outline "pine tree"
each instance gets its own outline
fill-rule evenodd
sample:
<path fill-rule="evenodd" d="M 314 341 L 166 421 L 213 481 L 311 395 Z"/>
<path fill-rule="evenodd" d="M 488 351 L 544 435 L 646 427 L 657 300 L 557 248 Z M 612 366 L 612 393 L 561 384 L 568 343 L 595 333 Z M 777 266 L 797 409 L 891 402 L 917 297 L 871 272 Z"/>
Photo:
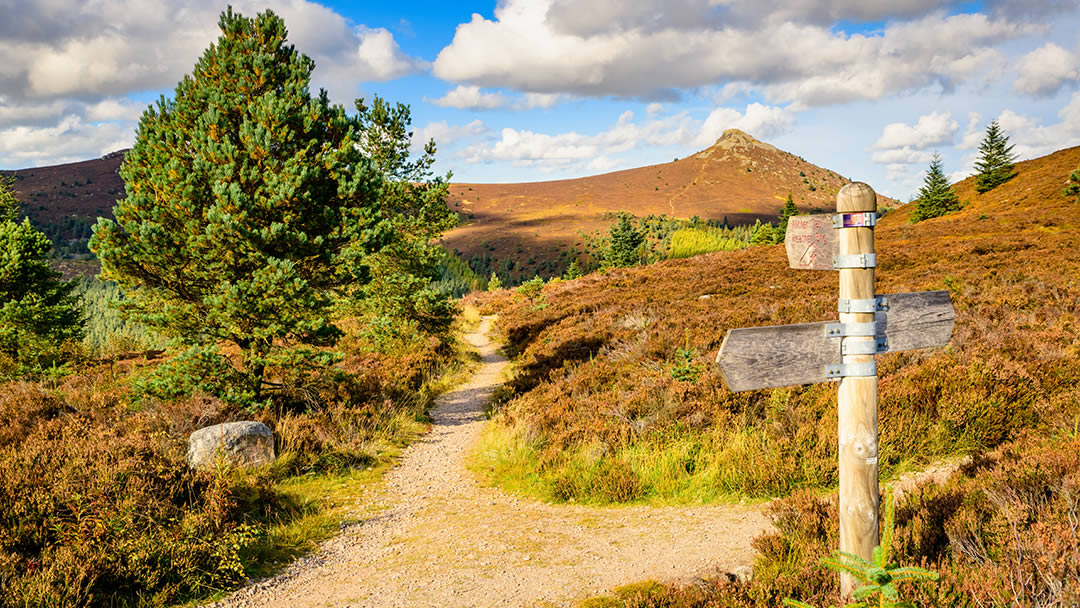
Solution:
<path fill-rule="evenodd" d="M 979 158 L 975 165 L 977 171 L 976 182 L 976 188 L 979 193 L 984 193 L 1002 184 L 1015 177 L 1015 161 L 1017 157 L 1012 151 L 1014 146 L 1008 144 L 1008 138 L 995 119 L 988 127 L 986 134 L 979 148 Z"/>
<path fill-rule="evenodd" d="M 412 141 L 410 107 L 400 103 L 392 105 L 376 95 L 369 107 L 361 98 L 356 103 L 360 148 L 372 161 L 385 180 L 381 197 L 381 214 L 387 221 L 390 238 L 381 249 L 363 260 L 370 271 L 370 281 L 363 290 L 361 298 L 365 308 L 389 321 L 415 322 L 421 330 L 434 334 L 442 334 L 448 331 L 454 315 L 454 304 L 434 287 L 433 282 L 439 275 L 439 265 L 445 253 L 436 240 L 442 233 L 455 225 L 457 215 L 451 212 L 446 202 L 449 177 L 433 177 L 432 167 L 435 161 L 435 141 L 429 140 L 418 158 L 412 159 L 409 151 Z"/>
<path fill-rule="evenodd" d="M 83 334 L 82 309 L 78 300 L 73 294 L 74 283 L 59 280 L 61 275 L 49 268 L 48 259 L 51 243 L 46 235 L 32 227 L 28 219 L 16 223 L 18 204 L 10 188 L 11 181 L 3 180 L 0 184 L 0 354 L 16 365 L 16 369 L 5 371 L 27 372 L 62 361 L 62 343 L 69 340 L 80 340 Z"/>
<path fill-rule="evenodd" d="M 579 278 L 584 275 L 583 274 L 578 264 L 576 259 L 570 262 L 564 276 L 567 280 L 571 280 Z"/>
<path fill-rule="evenodd" d="M 786 231 L 789 218 L 798 214 L 798 209 L 793 200 L 790 190 L 785 202 L 779 213 L 778 241 L 782 243 L 786 236 Z"/>
<path fill-rule="evenodd" d="M 8 177 L 0 177 L 0 222 L 9 221 L 17 221 L 20 210 L 20 206 L 13 189 L 13 185 L 17 179 L 13 176 Z"/>
<path fill-rule="evenodd" d="M 1068 184 L 1062 191 L 1063 196 L 1070 197 L 1075 197 L 1077 202 L 1080 202 L 1080 168 L 1076 169 L 1070 175 Z"/>
<path fill-rule="evenodd" d="M 502 284 L 499 278 L 495 272 L 492 272 L 488 282 L 487 291 L 491 292 L 496 291 L 502 288 Z"/>
<path fill-rule="evenodd" d="M 364 124 L 337 105 L 331 105 L 324 90 L 313 96 L 308 89 L 314 62 L 287 44 L 285 22 L 269 10 L 246 19 L 229 8 L 219 18 L 222 35 L 205 51 L 192 72 L 177 85 L 174 98 L 162 98 L 142 114 L 135 141 L 121 169 L 128 195 L 114 208 L 115 221 L 99 219 L 90 244 L 102 263 L 102 278 L 115 280 L 127 289 L 126 314 L 191 347 L 178 361 L 210 367 L 218 374 L 217 391 L 231 401 L 250 405 L 265 403 L 264 394 L 326 367 L 336 356 L 312 347 L 332 344 L 341 333 L 332 321 L 333 298 L 363 284 L 368 275 L 362 261 L 391 242 L 391 221 L 378 198 L 381 182 L 376 168 L 362 151 Z M 198 368 L 182 371 L 179 362 L 169 386 L 202 386 Z M 242 356 L 238 362 L 222 356 L 215 348 L 222 340 L 238 346 Z"/>
<path fill-rule="evenodd" d="M 960 209 L 961 205 L 943 170 L 943 163 L 940 155 L 935 153 L 924 181 L 924 185 L 920 188 L 915 206 L 909 214 L 909 222 L 916 223 L 923 220 L 942 216 Z"/>
<path fill-rule="evenodd" d="M 644 236 L 635 227 L 632 220 L 633 216 L 625 212 L 620 212 L 616 222 L 611 228 L 609 234 L 609 245 L 604 254 L 604 262 L 606 266 L 621 267 L 627 267 L 635 265 L 640 261 L 640 254 L 639 249 L 644 240 Z"/>

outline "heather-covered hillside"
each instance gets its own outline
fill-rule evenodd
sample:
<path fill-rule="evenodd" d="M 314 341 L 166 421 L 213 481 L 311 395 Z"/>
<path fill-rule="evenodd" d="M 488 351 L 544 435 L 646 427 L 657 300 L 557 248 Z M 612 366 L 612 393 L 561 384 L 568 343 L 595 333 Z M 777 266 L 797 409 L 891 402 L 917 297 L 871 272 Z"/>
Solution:
<path fill-rule="evenodd" d="M 786 592 L 817 600 L 829 597 L 836 577 L 817 573 L 816 555 L 835 544 L 835 505 L 798 490 L 836 487 L 835 384 L 732 394 L 711 362 L 728 328 L 835 319 L 836 274 L 789 270 L 781 245 L 720 253 L 604 273 L 551 285 L 532 298 L 506 291 L 476 298 L 479 304 L 500 314 L 499 325 L 518 366 L 475 465 L 494 481 L 552 500 L 685 502 L 797 494 L 772 508 L 781 533 L 758 541 L 763 554 L 752 592 L 727 589 L 703 595 L 667 589 L 682 599 L 654 605 L 775 605 Z M 952 340 L 947 348 L 879 356 L 881 464 L 884 481 L 939 460 L 969 455 L 975 459 L 946 489 L 926 491 L 899 508 L 904 559 L 924 560 L 944 571 L 947 602 L 991 598 L 1012 569 L 1030 576 L 1031 593 L 1044 593 L 1054 579 L 1077 585 L 1077 572 L 1053 560 L 1066 559 L 1061 533 L 1077 547 L 1077 531 L 1058 527 L 1076 507 L 1077 460 L 1055 456 L 1075 451 L 1075 422 L 1080 416 L 1080 345 L 1077 322 L 1080 311 L 1080 206 L 1060 191 L 1080 159 L 1080 146 L 1019 164 L 1017 178 L 985 194 L 976 194 L 971 179 L 957 185 L 963 211 L 912 225 L 903 207 L 888 214 L 877 227 L 878 293 L 949 289 L 958 318 Z M 965 581 L 980 564 L 994 574 L 985 585 Z M 985 531 L 1011 528 L 1012 539 Z"/>

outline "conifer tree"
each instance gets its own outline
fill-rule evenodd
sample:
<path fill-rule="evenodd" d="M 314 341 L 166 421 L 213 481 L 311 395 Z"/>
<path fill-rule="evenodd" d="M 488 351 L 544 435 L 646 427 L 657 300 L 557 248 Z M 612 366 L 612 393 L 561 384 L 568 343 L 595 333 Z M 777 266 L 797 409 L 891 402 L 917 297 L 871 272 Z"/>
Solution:
<path fill-rule="evenodd" d="M 995 119 L 988 127 L 986 134 L 979 148 L 979 157 L 975 165 L 977 171 L 976 182 L 976 188 L 979 193 L 984 193 L 1012 179 L 1017 174 L 1014 172 L 1016 156 L 1012 151 L 1014 146 L 1008 144 L 1008 138 Z"/>
<path fill-rule="evenodd" d="M 196 362 L 223 374 L 218 392 L 236 403 L 263 404 L 265 390 L 282 386 L 265 373 L 269 367 L 294 376 L 325 367 L 335 356 L 311 347 L 330 344 L 340 335 L 330 311 L 333 298 L 368 280 L 363 259 L 390 242 L 391 223 L 378 199 L 382 182 L 371 160 L 362 152 L 363 123 L 330 101 L 324 90 L 313 96 L 308 87 L 315 62 L 286 43 L 286 24 L 270 10 L 248 19 L 227 9 L 218 20 L 222 34 L 175 89 L 175 98 L 162 98 L 142 114 L 135 141 L 121 169 L 127 196 L 114 208 L 115 221 L 100 219 L 90 245 L 102 262 L 102 278 L 115 280 L 127 289 L 126 312 L 131 317 L 192 347 L 180 361 Z M 238 361 L 223 357 L 214 347 L 223 340 L 238 346 L 242 356 Z M 173 381 L 172 385 L 200 386 L 196 369 Z"/>
<path fill-rule="evenodd" d="M 1070 197 L 1075 197 L 1077 202 L 1080 202 L 1080 168 L 1076 169 L 1070 175 L 1068 184 L 1062 191 L 1063 196 Z"/>
<path fill-rule="evenodd" d="M 793 200 L 791 192 L 789 190 L 786 200 L 779 213 L 778 242 L 783 242 L 786 236 L 786 231 L 789 218 L 798 214 L 798 209 Z"/>
<path fill-rule="evenodd" d="M 488 281 L 487 291 L 496 291 L 502 288 L 502 284 L 497 274 L 493 271 Z"/>
<path fill-rule="evenodd" d="M 434 140 L 429 140 L 420 155 L 414 159 L 409 154 L 412 140 L 410 108 L 402 103 L 391 104 L 375 95 L 370 106 L 361 99 L 355 101 L 360 126 L 359 145 L 385 180 L 380 200 L 381 213 L 387 220 L 390 238 L 382 248 L 364 259 L 372 277 L 361 293 L 368 309 L 384 317 L 417 323 L 423 331 L 440 335 L 448 330 L 454 314 L 454 304 L 431 284 L 439 276 L 439 264 L 445 253 L 436 241 L 438 237 L 456 224 L 456 214 L 451 212 L 446 202 L 449 175 L 445 178 L 432 176 L 436 149 Z"/>
<path fill-rule="evenodd" d="M 606 266 L 621 267 L 635 266 L 640 260 L 639 248 L 644 241 L 644 236 L 635 227 L 632 220 L 633 216 L 625 212 L 620 212 L 616 223 L 612 225 L 609 234 L 609 244 L 604 254 L 604 262 Z"/>
<path fill-rule="evenodd" d="M 16 180 L 14 176 L 9 177 L 0 177 L 0 222 L 9 221 L 17 221 L 20 210 L 20 206 L 13 189 L 13 185 Z"/>
<path fill-rule="evenodd" d="M 62 343 L 68 340 L 80 340 L 83 334 L 82 309 L 78 300 L 73 294 L 74 283 L 59 280 L 61 275 L 49 268 L 48 259 L 51 243 L 46 235 L 32 227 L 27 218 L 17 223 L 18 203 L 10 188 L 11 181 L 0 179 L 0 352 L 20 369 L 14 371 L 29 371 L 61 360 Z"/>
<path fill-rule="evenodd" d="M 909 213 L 909 222 L 916 223 L 923 220 L 942 216 L 960 209 L 961 205 L 943 170 L 943 163 L 940 155 L 935 153 L 924 181 L 924 185 L 920 188 L 915 206 Z"/>
<path fill-rule="evenodd" d="M 579 278 L 584 275 L 583 274 L 578 264 L 576 259 L 573 259 L 569 264 L 564 276 L 567 280 L 571 280 Z"/>

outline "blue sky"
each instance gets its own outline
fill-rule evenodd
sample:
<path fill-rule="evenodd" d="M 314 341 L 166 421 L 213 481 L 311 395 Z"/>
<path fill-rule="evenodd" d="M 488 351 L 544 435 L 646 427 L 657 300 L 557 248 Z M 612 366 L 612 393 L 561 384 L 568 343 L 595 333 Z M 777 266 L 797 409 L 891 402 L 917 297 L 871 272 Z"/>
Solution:
<path fill-rule="evenodd" d="M 452 171 L 456 181 L 495 182 L 561 179 L 668 161 L 707 147 L 727 128 L 737 128 L 905 201 L 915 193 L 932 154 L 940 152 L 953 179 L 969 175 L 980 137 L 991 120 L 998 119 L 1024 159 L 1080 143 L 1080 11 L 1075 0 L 1042 0 L 944 3 L 927 0 L 593 0 L 507 0 L 469 3 L 417 2 L 380 3 L 237 0 L 233 8 L 250 15 L 269 7 L 285 18 L 293 44 L 316 60 L 315 83 L 349 108 L 354 97 L 376 95 L 411 105 L 417 145 L 430 137 L 438 143 L 439 172 Z M 216 35 L 217 15 L 225 6 L 215 2 L 34 1 L 16 0 L 0 31 L 0 168 L 20 168 L 88 159 L 131 144 L 137 118 L 150 100 L 170 92 Z"/>

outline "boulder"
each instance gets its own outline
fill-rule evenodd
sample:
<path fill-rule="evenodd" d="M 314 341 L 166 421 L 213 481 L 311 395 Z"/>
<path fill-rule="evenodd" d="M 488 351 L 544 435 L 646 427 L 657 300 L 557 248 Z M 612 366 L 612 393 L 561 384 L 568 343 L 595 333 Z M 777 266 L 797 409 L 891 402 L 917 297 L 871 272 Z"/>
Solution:
<path fill-rule="evenodd" d="M 265 424 L 251 421 L 225 423 L 202 428 L 192 433 L 188 441 L 187 463 L 194 470 L 211 470 L 217 466 L 219 452 L 223 463 L 242 468 L 255 467 L 273 462 L 275 455 L 273 434 Z"/>

